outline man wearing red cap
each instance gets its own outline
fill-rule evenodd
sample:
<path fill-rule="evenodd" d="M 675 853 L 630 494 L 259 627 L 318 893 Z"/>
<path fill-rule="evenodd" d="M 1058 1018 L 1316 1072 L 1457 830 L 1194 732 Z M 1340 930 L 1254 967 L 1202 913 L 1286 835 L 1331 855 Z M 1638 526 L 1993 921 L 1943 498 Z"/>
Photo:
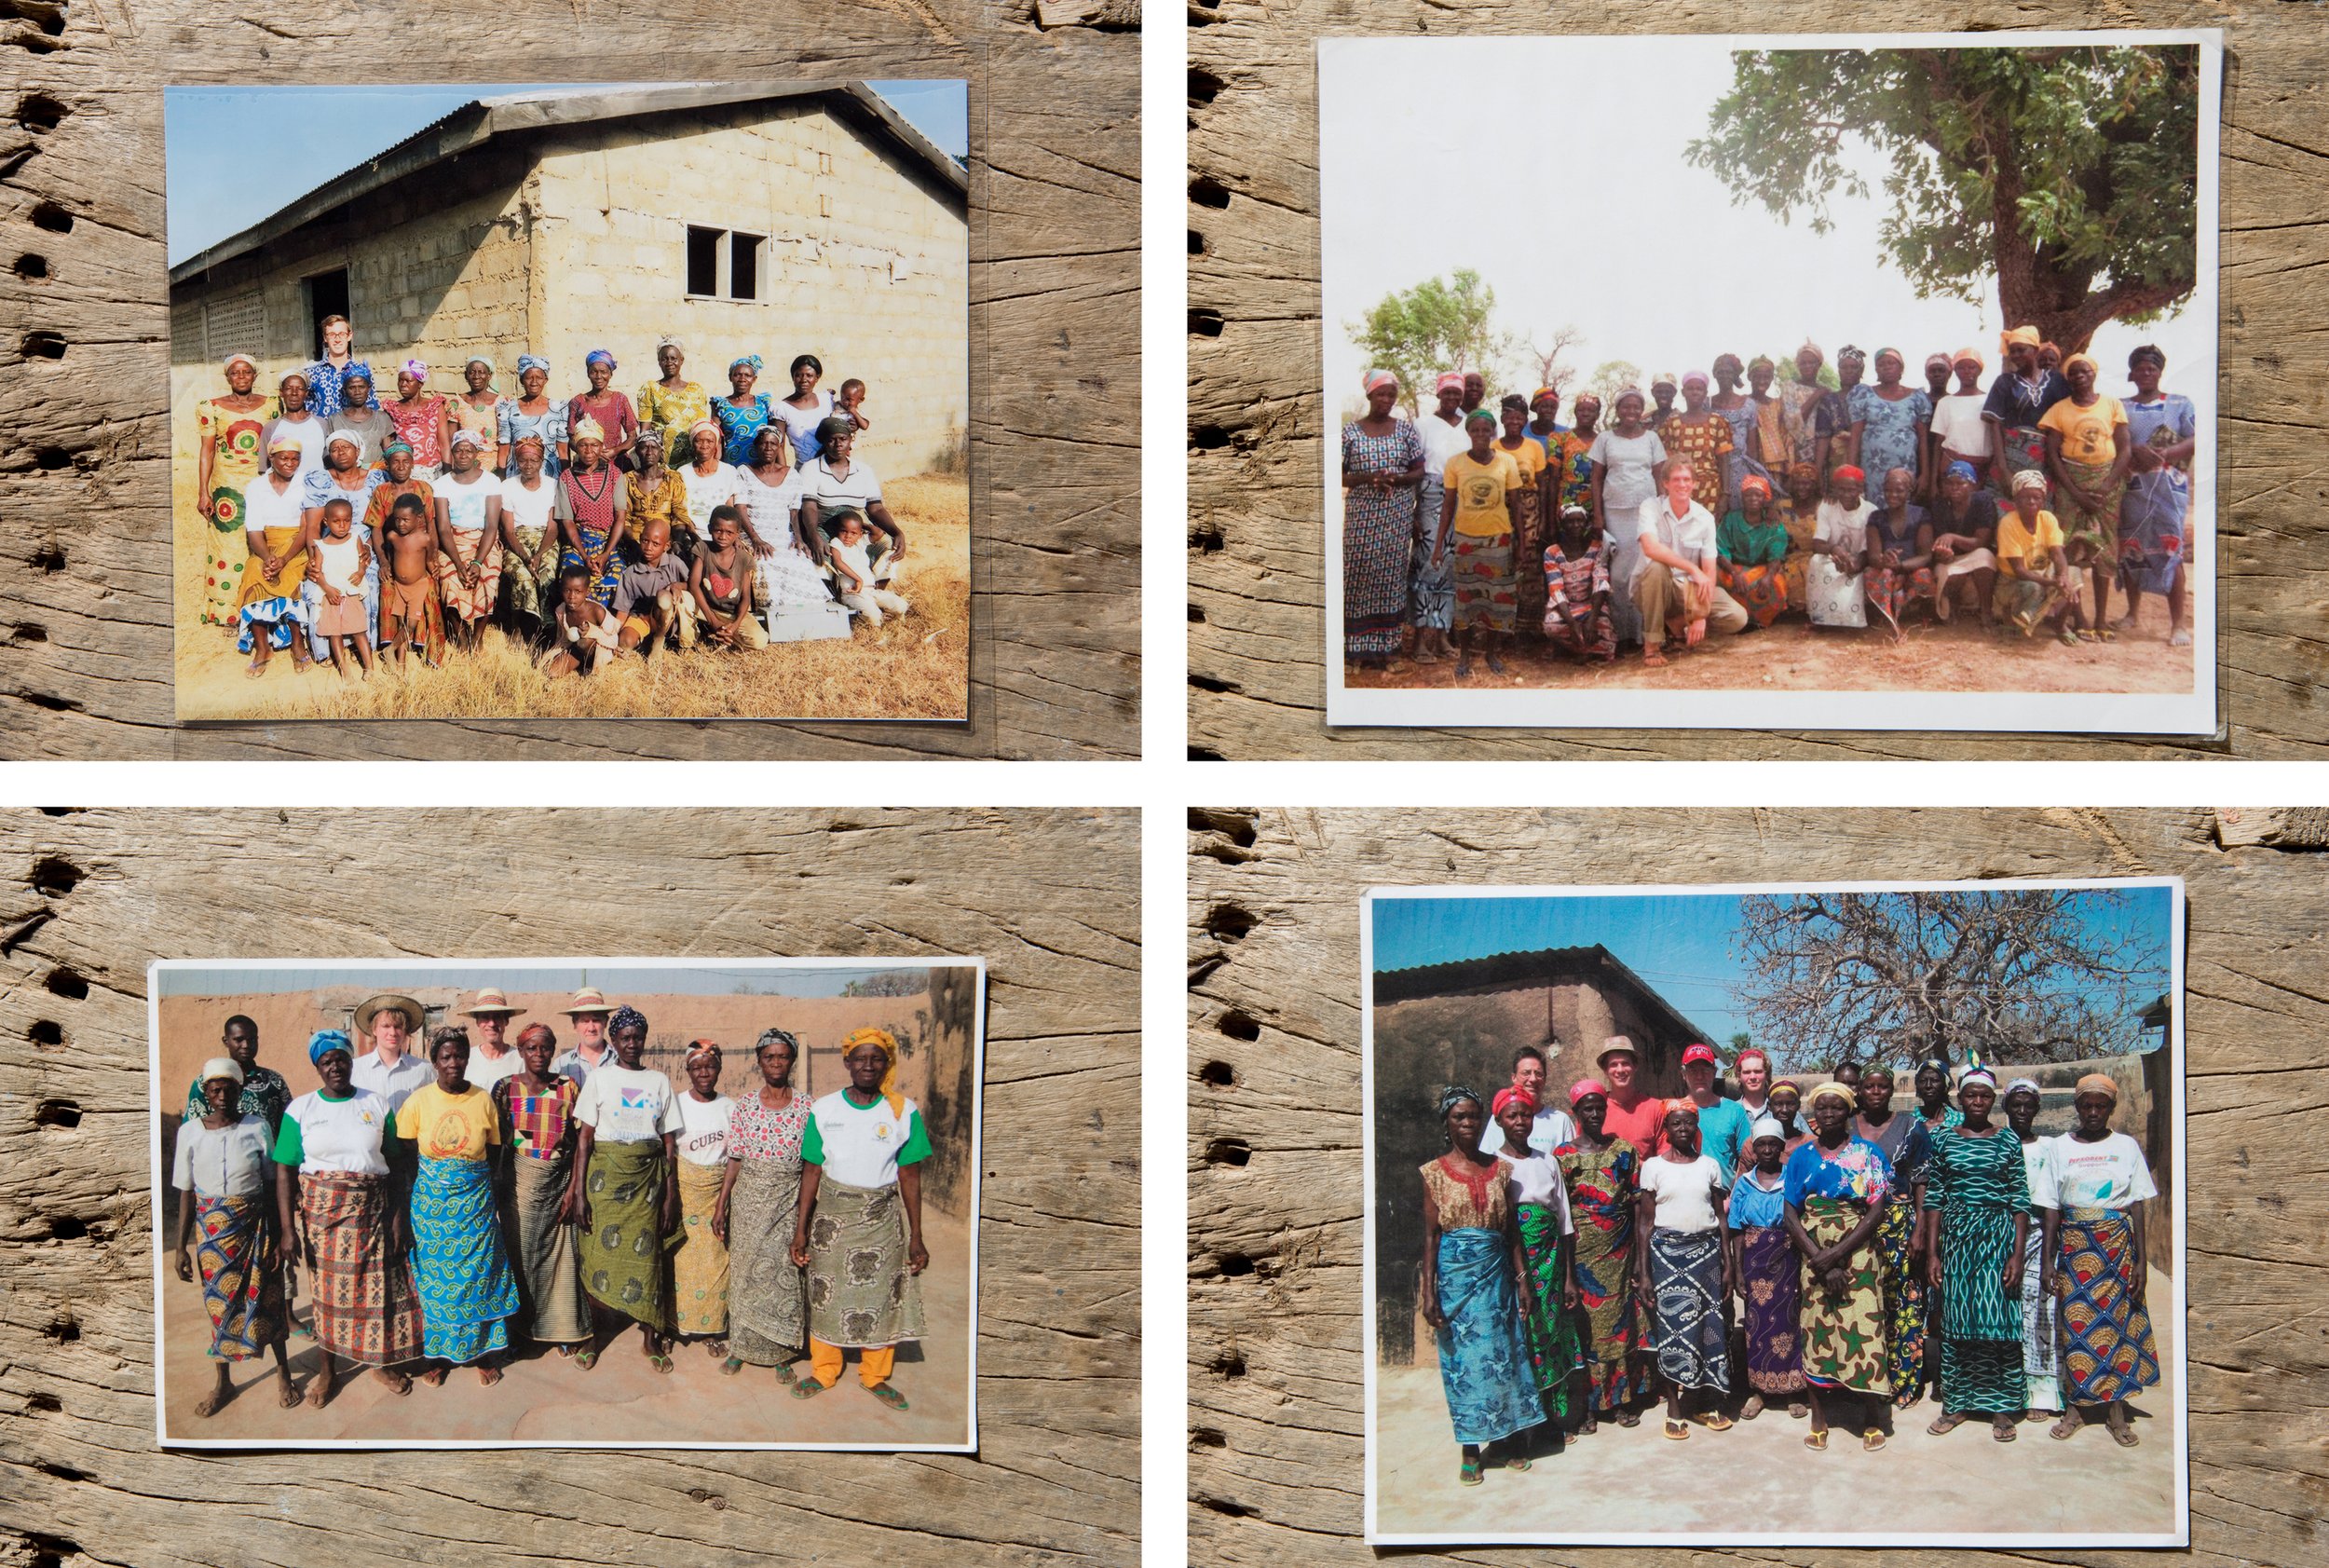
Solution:
<path fill-rule="evenodd" d="M 1738 1169 L 1741 1152 L 1746 1144 L 1750 1119 L 1738 1103 L 1723 1098 L 1714 1084 L 1720 1069 L 1717 1055 L 1709 1045 L 1696 1042 L 1683 1050 L 1682 1070 L 1692 1103 L 1697 1108 L 1702 1153 L 1714 1160 L 1726 1178 Z"/>
<path fill-rule="evenodd" d="M 1607 1037 L 1597 1061 L 1609 1085 L 1608 1105 L 1602 1126 L 1607 1134 L 1627 1138 L 1645 1159 L 1656 1153 L 1663 1144 L 1664 1099 L 1648 1094 L 1639 1082 L 1639 1060 L 1635 1045 L 1623 1034 Z"/>

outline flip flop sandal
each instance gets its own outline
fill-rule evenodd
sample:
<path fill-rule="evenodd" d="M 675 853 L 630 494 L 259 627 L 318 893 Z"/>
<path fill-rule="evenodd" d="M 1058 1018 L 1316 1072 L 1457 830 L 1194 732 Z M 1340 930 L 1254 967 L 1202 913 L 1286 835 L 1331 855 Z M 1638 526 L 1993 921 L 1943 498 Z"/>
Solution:
<path fill-rule="evenodd" d="M 719 1370 L 725 1375 L 733 1376 L 740 1372 L 745 1364 L 740 1359 L 731 1356 L 724 1360 Z"/>
<path fill-rule="evenodd" d="M 1685 1422 L 1670 1419 L 1664 1421 L 1664 1437 L 1675 1440 L 1685 1440 L 1689 1434 L 1688 1425 Z"/>
<path fill-rule="evenodd" d="M 573 1353 L 571 1359 L 578 1369 L 587 1371 L 593 1368 L 597 1362 L 600 1353 L 594 1349 L 586 1349 Z"/>
<path fill-rule="evenodd" d="M 669 1374 L 674 1369 L 674 1359 L 667 1354 L 656 1354 L 647 1357 L 648 1363 L 652 1369 L 660 1374 Z"/>
<path fill-rule="evenodd" d="M 1872 1452 L 1881 1450 L 1886 1445 L 1887 1438 L 1881 1429 L 1870 1428 L 1863 1433 L 1863 1451 Z"/>
<path fill-rule="evenodd" d="M 2075 1420 L 2067 1413 L 2050 1426 L 2050 1437 L 2056 1440 L 2067 1440 L 2085 1424 L 2083 1420 Z"/>
<path fill-rule="evenodd" d="M 1640 1412 L 1629 1411 L 1620 1412 L 1617 1418 L 1617 1423 L 1621 1427 L 1629 1428 L 1638 1426 L 1640 1420 Z"/>
<path fill-rule="evenodd" d="M 1525 1455 L 1506 1460 L 1506 1468 L 1518 1472 L 1527 1472 L 1532 1468 L 1532 1461 Z"/>
<path fill-rule="evenodd" d="M 1829 1431 L 1824 1429 L 1807 1434 L 1804 1441 L 1805 1447 L 1816 1452 L 1825 1452 L 1829 1445 Z"/>
<path fill-rule="evenodd" d="M 1993 1426 L 1993 1436 L 1995 1440 L 2001 1443 L 2009 1443 L 2018 1440 L 2018 1432 L 2012 1425 L 2001 1426 Z"/>
<path fill-rule="evenodd" d="M 1953 1412 L 1945 1412 L 1930 1425 L 1927 1429 L 1928 1435 L 1937 1437 L 1945 1435 L 1963 1423 L 1965 1416 Z"/>
<path fill-rule="evenodd" d="M 1710 1431 L 1721 1432 L 1730 1429 L 1735 1424 L 1728 1418 L 1718 1412 L 1711 1412 L 1698 1418 L 1698 1425 Z"/>
<path fill-rule="evenodd" d="M 2138 1435 L 2132 1430 L 2132 1425 L 2113 1426 L 2106 1426 L 2114 1441 L 2123 1448 L 2132 1448 L 2139 1445 L 2140 1439 Z"/>
<path fill-rule="evenodd" d="M 1483 1483 L 1480 1464 L 1477 1458 L 1466 1458 L 1461 1462 L 1459 1473 L 1459 1481 L 1462 1486 L 1478 1486 Z"/>
<path fill-rule="evenodd" d="M 810 1398 L 825 1391 L 824 1385 L 813 1378 L 797 1381 L 792 1391 L 794 1398 L 803 1399 Z"/>
<path fill-rule="evenodd" d="M 279 1405 L 285 1409 L 297 1408 L 303 1401 L 303 1397 L 297 1389 L 290 1386 L 283 1386 L 279 1393 Z"/>
<path fill-rule="evenodd" d="M 905 1411 L 910 1408 L 906 1398 L 887 1382 L 870 1387 L 866 1392 L 892 1410 Z"/>

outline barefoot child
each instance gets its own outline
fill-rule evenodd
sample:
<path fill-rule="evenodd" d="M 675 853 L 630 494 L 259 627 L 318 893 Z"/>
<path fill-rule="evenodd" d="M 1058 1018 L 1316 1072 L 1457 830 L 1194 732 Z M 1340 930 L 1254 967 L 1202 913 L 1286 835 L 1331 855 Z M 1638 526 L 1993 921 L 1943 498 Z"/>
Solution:
<path fill-rule="evenodd" d="M 688 567 L 671 549 L 671 526 L 659 519 L 645 525 L 637 542 L 641 560 L 624 566 L 618 579 L 613 607 L 620 624 L 620 646 L 625 649 L 640 648 L 646 656 L 661 648 L 668 634 L 676 629 L 681 649 L 693 649 L 697 635 L 697 610 L 688 590 Z"/>
<path fill-rule="evenodd" d="M 868 626 L 879 627 L 886 612 L 901 617 L 910 612 L 911 605 L 904 596 L 874 582 L 865 525 L 861 517 L 852 513 L 843 519 L 838 535 L 831 541 L 830 553 L 840 602 L 864 618 Z"/>
<path fill-rule="evenodd" d="M 322 535 L 308 558 L 307 579 L 320 589 L 322 602 L 317 612 L 315 630 L 323 639 L 334 667 L 343 679 L 349 678 L 346 652 L 351 648 L 366 679 L 372 672 L 370 622 L 362 587 L 373 559 L 369 544 L 352 535 L 353 516 L 351 501 L 336 498 L 325 503 L 321 520 Z"/>
<path fill-rule="evenodd" d="M 538 660 L 538 669 L 552 677 L 568 674 L 592 675 L 603 663 L 626 650 L 619 643 L 619 620 L 613 612 L 591 595 L 594 578 L 587 566 L 577 565 L 565 567 L 559 577 L 560 600 L 553 613 L 553 644 Z"/>
<path fill-rule="evenodd" d="M 380 630 L 383 648 L 393 649 L 398 667 L 404 665 L 407 644 L 420 648 L 424 661 L 432 668 L 442 663 L 444 644 L 436 581 L 430 564 L 437 543 L 428 507 L 416 494 L 398 497 L 390 511 L 385 540 L 385 557 L 381 578 Z"/>
<path fill-rule="evenodd" d="M 836 415 L 851 419 L 859 432 L 869 430 L 871 427 L 870 420 L 861 410 L 867 390 L 865 382 L 857 378 L 851 378 L 844 381 L 838 390 Z"/>
<path fill-rule="evenodd" d="M 708 646 L 729 650 L 766 648 L 769 634 L 751 613 L 750 593 L 756 564 L 741 543 L 742 517 L 739 507 L 723 503 L 710 514 L 710 545 L 700 552 L 689 576 L 689 592 L 701 617 L 703 640 Z"/>

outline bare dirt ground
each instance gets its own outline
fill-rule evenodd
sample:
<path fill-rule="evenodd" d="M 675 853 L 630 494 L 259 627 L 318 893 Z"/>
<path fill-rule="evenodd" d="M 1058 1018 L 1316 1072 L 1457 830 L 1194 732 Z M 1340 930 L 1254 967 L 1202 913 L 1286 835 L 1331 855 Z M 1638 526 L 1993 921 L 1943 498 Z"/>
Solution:
<path fill-rule="evenodd" d="M 668 653 L 648 661 L 624 661 L 601 676 L 550 679 L 533 668 L 533 652 L 489 630 L 475 654 L 452 651 L 439 671 L 411 661 L 400 672 L 382 665 L 368 681 L 344 678 L 324 662 L 298 674 L 287 653 L 275 656 L 263 677 L 252 681 L 229 634 L 198 622 L 206 525 L 182 498 L 175 547 L 177 713 L 182 721 L 454 717 L 737 717 L 946 720 L 966 717 L 969 672 L 970 525 L 967 480 L 960 476 L 925 475 L 884 483 L 885 498 L 910 541 L 902 587 L 915 612 L 874 629 L 859 624 L 851 638 L 782 645 L 744 654 Z"/>
<path fill-rule="evenodd" d="M 163 1398 L 170 1436 L 183 1438 L 320 1439 L 382 1445 L 420 1440 L 609 1442 L 638 1448 L 675 1442 L 910 1444 L 967 1441 L 969 1433 L 970 1230 L 966 1220 L 926 1210 L 924 1234 L 933 1260 L 922 1277 L 930 1339 L 901 1348 L 892 1381 L 912 1407 L 896 1412 L 864 1392 L 853 1356 L 838 1385 L 810 1400 L 792 1398 L 766 1368 L 725 1375 L 699 1343 L 679 1346 L 672 1373 L 659 1375 L 647 1363 L 636 1327 L 627 1329 L 587 1372 L 549 1347 L 525 1342 L 506 1365 L 502 1383 L 482 1387 L 473 1369 L 455 1369 L 441 1387 L 416 1381 L 402 1398 L 369 1374 L 343 1379 L 324 1409 L 279 1407 L 272 1359 L 234 1364 L 235 1399 L 206 1420 L 192 1413 L 214 1376 L 199 1285 L 177 1280 L 165 1255 Z M 289 1343 L 294 1383 L 305 1392 L 320 1354 L 313 1339 L 295 1333 Z M 293 1317 L 306 1318 L 306 1275 Z"/>
<path fill-rule="evenodd" d="M 2068 1440 L 2053 1441 L 2043 1425 L 2023 1425 L 2011 1444 L 1995 1442 L 1986 1421 L 1970 1421 L 1941 1438 L 1927 1433 L 1940 1408 L 1931 1397 L 1894 1416 L 1894 1432 L 1884 1450 L 1871 1453 L 1838 1425 L 1824 1453 L 1804 1448 L 1808 1420 L 1789 1418 L 1783 1405 L 1720 1434 L 1694 1426 L 1685 1441 L 1668 1440 L 1655 1413 L 1629 1430 L 1607 1422 L 1520 1473 L 1491 1466 L 1479 1488 L 1464 1488 L 1436 1361 L 1377 1369 L 1378 1526 L 1389 1534 L 1545 1533 L 1548 1535 L 1700 1532 L 1741 1534 L 2172 1533 L 2174 1522 L 2175 1452 L 2173 1404 L 2165 1382 L 2132 1402 L 2141 1446 L 2121 1450 L 2100 1425 L 2083 1427 Z M 2182 1353 L 2168 1279 L 2154 1269 L 2147 1290 L 2162 1364 Z"/>
<path fill-rule="evenodd" d="M 2178 693 L 2191 690 L 2196 670 L 2193 648 L 2169 648 L 2167 606 L 2156 595 L 2145 595 L 2135 625 L 2118 631 L 2114 641 L 2067 647 L 2045 635 L 2024 640 L 2018 633 L 1987 631 L 1967 611 L 1943 625 L 1913 611 L 1902 643 L 1894 644 L 1887 630 L 1815 630 L 1799 617 L 1736 636 L 1714 635 L 1661 669 L 1645 667 L 1638 650 L 1622 655 L 1614 665 L 1584 664 L 1525 641 L 1517 652 L 1504 655 L 1507 674 L 1493 676 L 1478 658 L 1464 689 L 1559 689 L 1780 690 L 2059 693 Z M 1346 662 L 1344 682 L 1352 689 L 1456 688 L 1452 661 L 1420 666 L 1401 658 L 1386 671 L 1365 671 Z M 2123 603 L 2114 594 L 2112 614 L 2123 613 Z"/>

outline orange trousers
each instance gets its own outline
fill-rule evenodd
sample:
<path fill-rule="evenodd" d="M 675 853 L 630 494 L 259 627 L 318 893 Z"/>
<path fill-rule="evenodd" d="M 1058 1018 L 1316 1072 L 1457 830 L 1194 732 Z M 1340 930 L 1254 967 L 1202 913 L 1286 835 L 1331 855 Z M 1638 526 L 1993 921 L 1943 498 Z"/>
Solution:
<path fill-rule="evenodd" d="M 828 1343 L 810 1336 L 810 1343 L 811 1372 L 817 1382 L 827 1388 L 834 1386 L 843 1375 L 845 1353 L 843 1347 Z M 895 1349 L 893 1345 L 861 1350 L 860 1379 L 865 1387 L 872 1388 L 889 1380 L 894 1364 Z"/>

